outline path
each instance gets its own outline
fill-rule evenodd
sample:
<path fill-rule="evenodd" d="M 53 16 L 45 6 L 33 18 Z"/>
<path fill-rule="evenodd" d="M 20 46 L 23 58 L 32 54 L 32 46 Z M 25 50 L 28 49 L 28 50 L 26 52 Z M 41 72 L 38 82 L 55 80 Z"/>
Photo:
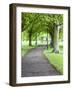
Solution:
<path fill-rule="evenodd" d="M 44 57 L 43 52 L 43 47 L 40 47 L 30 50 L 26 56 L 22 57 L 22 69 L 21 67 L 22 73 L 21 71 L 22 75 L 20 76 L 25 77 L 38 76 L 46 76 L 59 75 L 59 74 L 51 65 L 48 60 Z"/>

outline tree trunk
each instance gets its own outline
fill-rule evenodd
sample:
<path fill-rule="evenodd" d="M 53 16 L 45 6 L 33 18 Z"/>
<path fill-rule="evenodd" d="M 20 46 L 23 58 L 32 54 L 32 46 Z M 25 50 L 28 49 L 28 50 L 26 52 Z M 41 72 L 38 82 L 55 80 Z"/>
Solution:
<path fill-rule="evenodd" d="M 57 25 L 54 31 L 54 51 L 55 53 L 59 53 L 59 40 L 58 42 L 59 38 L 59 29 Z"/>
<path fill-rule="evenodd" d="M 29 36 L 29 46 L 32 46 L 31 40 L 32 38 L 31 37 L 32 35 L 30 31 Z"/>
<path fill-rule="evenodd" d="M 36 36 L 36 40 L 35 44 L 37 47 L 37 33 Z"/>
<path fill-rule="evenodd" d="M 50 47 L 54 48 L 54 35 L 51 35 L 51 38 Z"/>
<path fill-rule="evenodd" d="M 47 50 L 48 48 L 48 29 L 47 31 Z"/>

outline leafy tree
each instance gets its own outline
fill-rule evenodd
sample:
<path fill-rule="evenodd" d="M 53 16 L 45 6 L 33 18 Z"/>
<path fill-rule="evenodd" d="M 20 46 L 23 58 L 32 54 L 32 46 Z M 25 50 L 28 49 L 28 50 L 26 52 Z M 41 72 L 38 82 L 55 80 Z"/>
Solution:
<path fill-rule="evenodd" d="M 51 45 L 54 49 L 54 52 L 58 53 L 59 51 L 59 46 L 58 42 L 59 38 L 61 38 L 63 32 L 63 28 L 60 28 L 61 25 L 62 27 L 63 21 L 63 15 L 61 14 L 50 14 L 36 13 L 22 13 L 22 32 L 25 32 L 26 30 L 26 37 L 27 37 L 29 41 L 29 44 L 31 47 L 32 43 L 31 44 L 32 39 L 35 39 L 36 41 L 36 46 L 37 44 L 37 38 L 40 34 L 42 32 L 44 33 L 42 34 L 47 33 L 47 47 L 48 45 L 48 32 L 50 34 L 51 38 Z"/>

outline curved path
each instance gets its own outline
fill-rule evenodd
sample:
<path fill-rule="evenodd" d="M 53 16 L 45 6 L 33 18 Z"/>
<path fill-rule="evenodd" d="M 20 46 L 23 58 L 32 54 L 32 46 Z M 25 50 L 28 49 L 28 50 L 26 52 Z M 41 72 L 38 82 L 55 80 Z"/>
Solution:
<path fill-rule="evenodd" d="M 31 49 L 28 53 L 28 54 L 23 57 L 22 58 L 22 63 L 21 67 L 22 65 L 21 70 L 21 76 L 24 77 L 38 76 L 49 76 L 56 75 L 60 75 L 52 66 L 46 58 L 44 57 L 43 52 L 43 47 L 37 47 L 39 48 Z"/>

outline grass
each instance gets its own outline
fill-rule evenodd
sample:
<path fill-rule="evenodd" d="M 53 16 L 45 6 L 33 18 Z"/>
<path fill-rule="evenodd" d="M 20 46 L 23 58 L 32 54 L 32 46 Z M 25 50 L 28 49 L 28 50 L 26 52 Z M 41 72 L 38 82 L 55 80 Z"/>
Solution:
<path fill-rule="evenodd" d="M 49 50 L 44 50 L 44 54 L 48 59 L 49 61 L 56 69 L 58 71 L 62 74 L 63 74 L 63 54 L 59 53 L 57 54 L 53 52 L 52 53 L 52 48 L 47 49 Z M 62 46 L 61 49 L 60 47 L 61 51 L 63 50 Z"/>
<path fill-rule="evenodd" d="M 36 47 L 37 46 L 29 46 L 25 45 L 27 46 L 22 45 L 21 52 L 22 57 L 23 56 L 27 54 L 29 50 Z"/>

